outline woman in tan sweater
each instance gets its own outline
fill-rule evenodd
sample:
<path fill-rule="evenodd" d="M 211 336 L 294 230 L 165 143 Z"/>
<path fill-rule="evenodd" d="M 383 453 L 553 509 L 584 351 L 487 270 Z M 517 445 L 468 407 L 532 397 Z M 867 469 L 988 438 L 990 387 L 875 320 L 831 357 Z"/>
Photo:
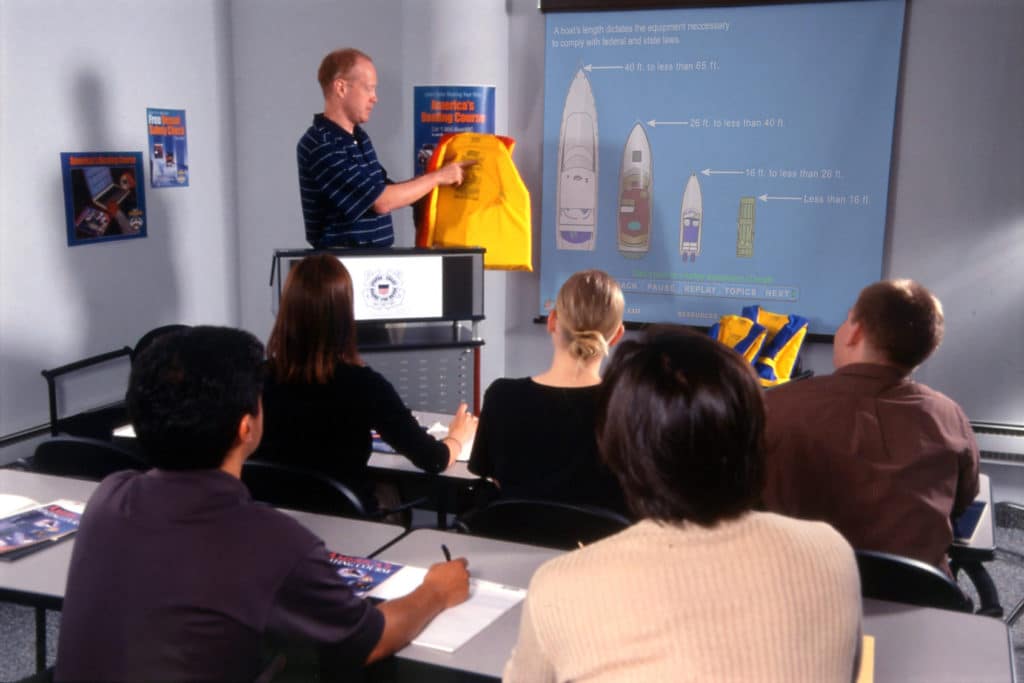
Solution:
<path fill-rule="evenodd" d="M 733 351 L 707 337 L 666 325 L 649 331 L 641 340 L 622 342 L 605 375 L 598 413 L 598 442 L 601 455 L 622 485 L 630 509 L 640 522 L 619 534 L 546 563 L 534 575 L 523 611 L 519 640 L 505 671 L 505 681 L 666 681 L 849 682 L 856 673 L 861 608 L 858 573 L 852 549 L 830 526 L 753 511 L 763 478 L 762 438 L 764 419 L 761 391 L 749 366 Z"/>

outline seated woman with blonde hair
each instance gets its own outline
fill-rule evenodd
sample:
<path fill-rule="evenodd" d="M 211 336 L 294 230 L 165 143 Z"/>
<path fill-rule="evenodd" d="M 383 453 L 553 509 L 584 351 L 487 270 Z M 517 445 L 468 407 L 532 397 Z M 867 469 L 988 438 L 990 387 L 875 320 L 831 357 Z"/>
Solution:
<path fill-rule="evenodd" d="M 378 509 L 378 496 L 366 470 L 372 447 L 371 430 L 376 430 L 384 440 L 421 469 L 436 473 L 451 465 L 475 433 L 476 421 L 463 403 L 449 426 L 449 435 L 439 442 L 424 431 L 389 381 L 364 363 L 357 351 L 351 276 L 336 256 L 322 253 L 306 257 L 290 270 L 281 298 L 280 309 L 267 345 L 268 375 L 263 392 L 264 436 L 254 458 L 313 468 L 351 486 L 370 510 Z"/>
<path fill-rule="evenodd" d="M 562 286 L 546 323 L 553 347 L 552 365 L 544 372 L 533 377 L 496 379 L 487 389 L 469 465 L 469 471 L 495 481 L 503 497 L 542 499 L 593 505 L 624 511 L 621 491 L 612 476 L 599 462 L 595 437 L 596 404 L 600 382 L 600 366 L 608 351 L 622 337 L 624 301 L 620 287 L 610 275 L 598 269 L 574 273 Z"/>

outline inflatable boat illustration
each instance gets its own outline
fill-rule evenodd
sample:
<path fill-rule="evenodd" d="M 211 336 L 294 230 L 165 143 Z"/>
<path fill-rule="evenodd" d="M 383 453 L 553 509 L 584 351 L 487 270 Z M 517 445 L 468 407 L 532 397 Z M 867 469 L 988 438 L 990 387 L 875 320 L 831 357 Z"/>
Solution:
<path fill-rule="evenodd" d="M 618 249 L 625 255 L 640 255 L 649 251 L 652 210 L 652 162 L 649 142 L 643 124 L 635 123 L 625 144 L 620 170 L 618 205 Z"/>
<path fill-rule="evenodd" d="M 702 214 L 702 197 L 699 183 L 696 174 L 691 174 L 685 186 L 682 200 L 680 226 L 680 251 L 683 260 L 694 261 L 701 252 Z"/>
<path fill-rule="evenodd" d="M 598 145 L 597 115 L 590 83 L 583 69 L 579 69 L 569 87 L 564 106 L 559 141 L 558 165 L 559 173 L 556 196 L 557 212 L 556 243 L 557 249 L 574 250 L 594 250 L 597 223 Z"/>
<path fill-rule="evenodd" d="M 755 213 L 755 197 L 741 197 L 739 204 L 739 208 L 737 226 L 737 257 L 744 258 L 749 258 L 753 257 L 754 239 Z"/>

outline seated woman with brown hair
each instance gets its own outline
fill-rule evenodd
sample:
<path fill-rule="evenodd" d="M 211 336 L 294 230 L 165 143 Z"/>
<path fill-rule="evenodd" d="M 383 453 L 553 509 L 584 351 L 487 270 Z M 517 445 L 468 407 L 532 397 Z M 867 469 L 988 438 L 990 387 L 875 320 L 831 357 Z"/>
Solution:
<path fill-rule="evenodd" d="M 518 643 L 506 667 L 504 681 L 832 681 L 849 683 L 856 672 L 861 607 L 858 571 L 852 548 L 830 526 L 752 510 L 762 485 L 764 413 L 760 388 L 751 368 L 738 353 L 703 335 L 669 326 L 651 329 L 641 340 L 623 342 L 606 370 L 599 409 L 598 442 L 601 455 L 622 485 L 630 509 L 640 521 L 625 531 L 545 563 L 533 576 L 524 605 Z"/>
<path fill-rule="evenodd" d="M 560 288 L 554 309 L 548 314 L 547 329 L 554 349 L 549 369 L 533 377 L 497 379 L 485 392 L 479 427 L 469 463 L 469 471 L 495 481 L 501 496 L 549 500 L 601 506 L 624 513 L 622 494 L 616 481 L 598 459 L 595 431 L 596 406 L 601 379 L 599 372 L 602 361 L 623 333 L 624 298 L 617 282 L 602 270 L 588 270 L 573 274 Z"/>
<path fill-rule="evenodd" d="M 420 468 L 430 472 L 440 472 L 456 460 L 463 445 L 475 434 L 476 422 L 463 403 L 449 426 L 449 436 L 440 441 L 425 433 L 388 380 L 363 363 L 357 350 L 351 277 L 342 263 L 329 253 L 308 256 L 292 268 L 287 277 L 278 314 L 267 346 L 268 374 L 263 393 L 264 435 L 255 458 L 315 469 L 351 486 L 370 510 L 378 509 L 377 497 L 366 469 L 372 446 L 371 430 L 376 430 L 384 440 Z"/>

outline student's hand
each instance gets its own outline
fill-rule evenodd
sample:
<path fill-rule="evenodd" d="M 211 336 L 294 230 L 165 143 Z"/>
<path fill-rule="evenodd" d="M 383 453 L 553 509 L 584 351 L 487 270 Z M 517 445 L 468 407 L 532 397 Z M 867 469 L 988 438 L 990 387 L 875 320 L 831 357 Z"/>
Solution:
<path fill-rule="evenodd" d="M 448 427 L 448 436 L 458 442 L 460 449 L 468 444 L 474 438 L 478 423 L 478 418 L 468 411 L 468 405 L 462 402 Z"/>
<path fill-rule="evenodd" d="M 451 561 L 434 564 L 428 570 L 422 585 L 427 588 L 436 592 L 443 602 L 445 608 L 453 607 L 465 601 L 469 594 L 469 573 L 467 568 L 468 564 L 466 558 L 456 558 Z"/>

